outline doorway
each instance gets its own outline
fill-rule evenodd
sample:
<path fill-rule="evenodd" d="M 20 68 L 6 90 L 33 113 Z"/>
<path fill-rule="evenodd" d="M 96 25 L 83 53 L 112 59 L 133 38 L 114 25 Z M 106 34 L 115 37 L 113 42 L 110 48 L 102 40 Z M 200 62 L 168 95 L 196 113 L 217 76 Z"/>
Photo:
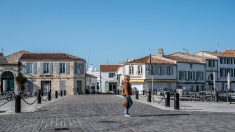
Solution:
<path fill-rule="evenodd" d="M 6 71 L 2 73 L 1 78 L 1 85 L 2 83 L 1 88 L 1 93 L 3 93 L 11 91 L 13 92 L 14 90 L 14 74 L 13 73 L 9 71 Z"/>
<path fill-rule="evenodd" d="M 41 96 L 49 95 L 48 94 L 49 90 L 51 90 L 51 81 L 41 81 Z"/>

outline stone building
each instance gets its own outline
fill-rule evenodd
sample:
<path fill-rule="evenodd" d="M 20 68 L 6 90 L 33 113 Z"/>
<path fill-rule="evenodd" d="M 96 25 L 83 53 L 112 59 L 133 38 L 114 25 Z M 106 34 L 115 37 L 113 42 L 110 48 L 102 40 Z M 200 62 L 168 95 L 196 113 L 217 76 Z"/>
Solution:
<path fill-rule="evenodd" d="M 18 92 L 17 90 L 17 86 L 15 78 L 18 74 L 18 66 L 19 65 L 15 64 L 8 63 L 6 58 L 1 52 L 0 54 L 0 95 L 7 92 L 13 92 L 17 93 Z"/>
<path fill-rule="evenodd" d="M 23 73 L 28 79 L 27 86 L 26 85 L 28 93 L 33 93 L 38 90 L 42 91 L 43 95 L 46 95 L 49 90 L 51 89 L 52 93 L 56 91 L 66 90 L 68 95 L 73 95 L 78 94 L 85 93 L 85 65 L 86 61 L 84 59 L 74 56 L 68 54 L 60 53 L 24 53 L 19 59 L 19 60 L 22 64 L 22 65 L 21 69 Z"/>

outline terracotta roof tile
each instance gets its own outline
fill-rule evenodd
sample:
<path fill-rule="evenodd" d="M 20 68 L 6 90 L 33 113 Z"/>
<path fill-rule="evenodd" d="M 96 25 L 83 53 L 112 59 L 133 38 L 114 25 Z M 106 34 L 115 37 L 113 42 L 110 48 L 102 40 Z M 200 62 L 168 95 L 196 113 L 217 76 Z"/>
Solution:
<path fill-rule="evenodd" d="M 174 60 L 178 62 L 185 63 L 190 63 L 201 64 L 202 62 L 196 60 L 188 59 L 182 57 L 170 55 L 166 55 L 168 56 L 163 56 L 169 59 Z"/>
<path fill-rule="evenodd" d="M 230 52 L 226 51 L 228 52 L 224 51 L 226 52 L 214 52 L 202 51 L 208 54 L 213 55 L 219 57 L 228 57 L 235 58 L 235 53 L 231 53 L 231 50 Z"/>
<path fill-rule="evenodd" d="M 116 72 L 117 71 L 120 66 L 121 68 L 121 65 L 100 65 L 100 72 Z"/>
<path fill-rule="evenodd" d="M 144 63 L 150 63 L 150 57 L 148 56 L 143 57 L 138 59 L 135 59 L 132 61 L 127 62 L 126 64 L 131 64 L 142 63 L 146 64 Z M 162 59 L 156 58 L 153 56 L 151 58 L 151 63 L 154 64 L 175 64 L 173 62 L 167 61 Z"/>
<path fill-rule="evenodd" d="M 28 59 L 40 60 L 44 59 L 49 60 L 81 60 L 86 61 L 83 59 L 78 57 L 63 53 L 24 53 L 21 57 L 20 59 L 22 60 L 23 59 L 29 60 Z"/>

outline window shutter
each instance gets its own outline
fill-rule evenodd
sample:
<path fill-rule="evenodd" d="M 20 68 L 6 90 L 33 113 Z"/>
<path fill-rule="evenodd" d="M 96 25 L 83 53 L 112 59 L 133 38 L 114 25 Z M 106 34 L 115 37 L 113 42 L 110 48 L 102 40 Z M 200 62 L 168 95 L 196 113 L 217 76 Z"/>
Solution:
<path fill-rule="evenodd" d="M 85 68 L 85 67 L 84 63 L 81 63 L 81 68 L 82 66 L 81 70 L 81 74 L 84 74 Z"/>
<path fill-rule="evenodd" d="M 76 61 L 74 64 L 74 73 L 77 74 L 78 74 L 78 63 Z"/>
<path fill-rule="evenodd" d="M 33 63 L 33 74 L 37 74 L 37 63 Z"/>
<path fill-rule="evenodd" d="M 49 73 L 52 74 L 53 74 L 53 63 L 49 63 Z"/>
<path fill-rule="evenodd" d="M 56 63 L 56 72 L 58 76 L 60 74 L 60 70 L 59 72 L 60 68 L 59 65 L 60 67 L 60 63 Z"/>
<path fill-rule="evenodd" d="M 66 63 L 66 74 L 69 75 L 70 73 L 70 63 Z"/>
<path fill-rule="evenodd" d="M 43 74 L 43 63 L 40 63 L 40 74 Z"/>
<path fill-rule="evenodd" d="M 23 74 L 26 74 L 27 69 L 26 71 L 26 69 L 27 67 L 25 62 L 23 62 L 22 65 L 22 69 L 21 69 Z"/>

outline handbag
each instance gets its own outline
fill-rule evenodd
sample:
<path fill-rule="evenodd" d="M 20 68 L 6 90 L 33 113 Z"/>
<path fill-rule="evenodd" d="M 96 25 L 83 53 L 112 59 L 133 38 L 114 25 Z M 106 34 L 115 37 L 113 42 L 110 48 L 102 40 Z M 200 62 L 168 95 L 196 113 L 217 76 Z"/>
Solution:
<path fill-rule="evenodd" d="M 128 101 L 126 99 L 123 104 L 123 106 L 127 108 L 128 106 Z"/>

